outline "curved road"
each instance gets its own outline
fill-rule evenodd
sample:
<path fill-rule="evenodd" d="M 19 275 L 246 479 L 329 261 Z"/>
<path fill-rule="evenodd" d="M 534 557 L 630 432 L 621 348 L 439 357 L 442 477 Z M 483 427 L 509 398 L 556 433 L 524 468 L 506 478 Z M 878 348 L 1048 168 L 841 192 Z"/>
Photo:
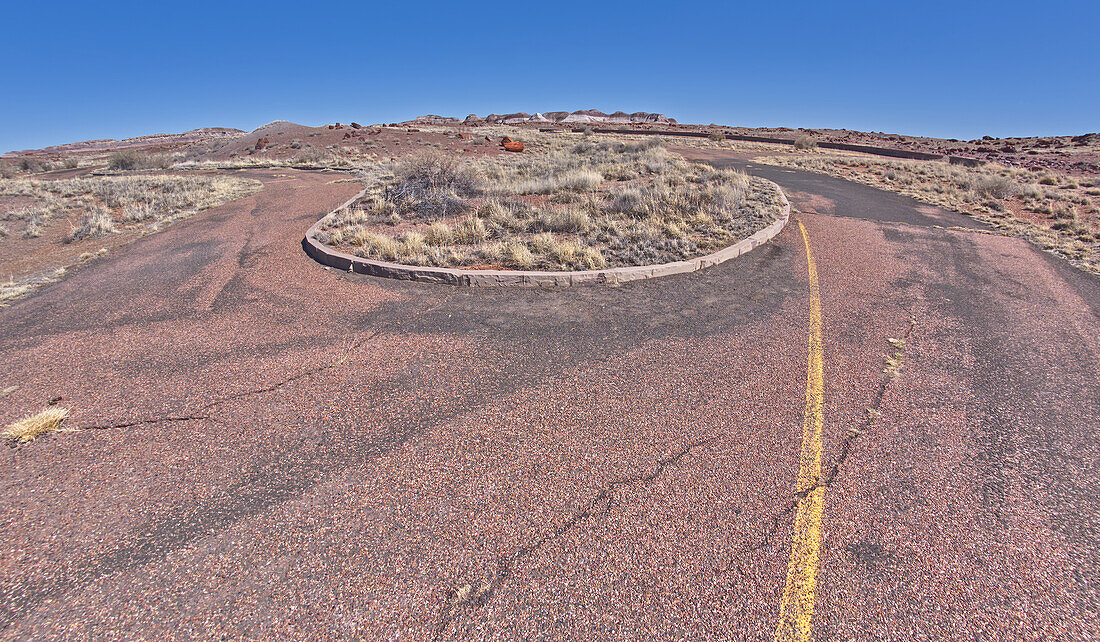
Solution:
<path fill-rule="evenodd" d="M 4 423 L 59 397 L 82 429 L 8 449 L 0 483 L 0 636 L 10 639 L 56 637 L 429 638 L 774 638 L 778 625 L 795 523 L 806 400 L 810 286 L 801 222 L 816 263 L 822 331 L 821 531 L 810 629 L 817 639 L 1024 638 L 1094 639 L 1100 635 L 1100 512 L 1096 491 L 1100 475 L 1100 283 L 1018 240 L 984 233 L 968 219 L 858 184 L 778 168 L 750 168 L 785 187 L 797 211 L 787 229 L 767 246 L 707 271 L 608 288 L 479 291 L 374 279 L 322 269 L 298 246 L 303 229 L 357 189 L 324 173 L 244 171 L 266 183 L 263 192 L 186 220 L 0 312 L 0 388 L 19 387 L 0 403 Z M 732 155 L 711 155 L 710 162 L 745 166 Z"/>

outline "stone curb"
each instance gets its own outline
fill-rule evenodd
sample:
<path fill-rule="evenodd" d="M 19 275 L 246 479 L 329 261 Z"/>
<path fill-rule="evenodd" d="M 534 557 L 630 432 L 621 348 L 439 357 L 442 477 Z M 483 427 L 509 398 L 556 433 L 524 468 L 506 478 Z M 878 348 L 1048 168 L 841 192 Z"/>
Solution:
<path fill-rule="evenodd" d="M 779 217 L 765 228 L 734 244 L 702 257 L 658 265 L 636 266 L 579 271 L 542 271 L 474 270 L 451 268 L 413 266 L 366 259 L 338 251 L 316 240 L 315 236 L 323 222 L 336 212 L 348 207 L 367 192 L 362 191 L 312 225 L 303 238 L 302 245 L 307 254 L 321 264 L 345 271 L 387 278 L 475 287 L 566 287 L 582 285 L 614 284 L 691 272 L 719 264 L 748 252 L 772 239 L 786 226 L 790 215 L 790 204 L 781 188 L 773 183 L 777 188 L 784 207 Z"/>

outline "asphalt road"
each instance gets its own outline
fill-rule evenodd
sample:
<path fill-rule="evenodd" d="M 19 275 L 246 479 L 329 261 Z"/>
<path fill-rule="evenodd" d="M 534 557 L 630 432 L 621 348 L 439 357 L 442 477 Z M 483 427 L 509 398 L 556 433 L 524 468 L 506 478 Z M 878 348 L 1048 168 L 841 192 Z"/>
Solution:
<path fill-rule="evenodd" d="M 20 386 L 0 403 L 0 421 L 14 420 L 59 395 L 81 428 L 8 449 L 0 481 L 0 636 L 10 640 L 73 637 L 468 639 L 472 638 L 767 639 L 774 637 L 792 546 L 807 383 L 808 268 L 799 219 L 817 262 L 823 339 L 822 527 L 811 628 L 817 639 L 1004 638 L 1094 639 L 1100 635 L 1100 509 L 1095 491 L 1100 473 L 1100 283 L 1019 240 L 985 233 L 962 217 L 867 187 L 812 174 L 752 167 L 785 187 L 797 211 L 787 229 L 765 247 L 706 271 L 609 288 L 482 291 L 380 280 L 326 270 L 306 257 L 298 244 L 308 224 L 357 191 L 331 174 L 247 171 L 267 185 L 262 192 L 179 223 L 0 312 L 0 388 Z"/>

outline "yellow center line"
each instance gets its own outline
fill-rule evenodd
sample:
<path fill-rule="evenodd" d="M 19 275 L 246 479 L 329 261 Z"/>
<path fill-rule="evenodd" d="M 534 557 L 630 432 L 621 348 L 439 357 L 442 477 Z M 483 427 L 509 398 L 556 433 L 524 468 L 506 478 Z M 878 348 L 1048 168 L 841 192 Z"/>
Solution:
<path fill-rule="evenodd" d="M 799 224 L 807 255 L 810 296 L 810 323 L 806 397 L 797 491 L 799 497 L 793 531 L 791 551 L 785 586 L 780 606 L 779 620 L 775 635 L 775 641 L 810 640 L 822 531 L 824 496 L 825 488 L 819 485 L 821 469 L 823 412 L 823 367 L 821 305 L 816 266 L 805 227 L 799 219 Z"/>

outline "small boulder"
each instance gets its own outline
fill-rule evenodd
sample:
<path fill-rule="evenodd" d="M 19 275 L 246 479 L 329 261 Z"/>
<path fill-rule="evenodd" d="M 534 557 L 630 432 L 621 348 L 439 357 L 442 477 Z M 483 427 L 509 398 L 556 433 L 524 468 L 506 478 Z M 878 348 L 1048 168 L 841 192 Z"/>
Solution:
<path fill-rule="evenodd" d="M 356 129 L 360 129 L 361 127 L 361 125 L 355 122 L 353 122 L 350 124 L 352 128 Z"/>
<path fill-rule="evenodd" d="M 503 146 L 506 151 L 517 152 L 522 152 L 524 148 L 523 143 L 519 141 L 509 140 L 508 142 L 503 143 Z"/>

